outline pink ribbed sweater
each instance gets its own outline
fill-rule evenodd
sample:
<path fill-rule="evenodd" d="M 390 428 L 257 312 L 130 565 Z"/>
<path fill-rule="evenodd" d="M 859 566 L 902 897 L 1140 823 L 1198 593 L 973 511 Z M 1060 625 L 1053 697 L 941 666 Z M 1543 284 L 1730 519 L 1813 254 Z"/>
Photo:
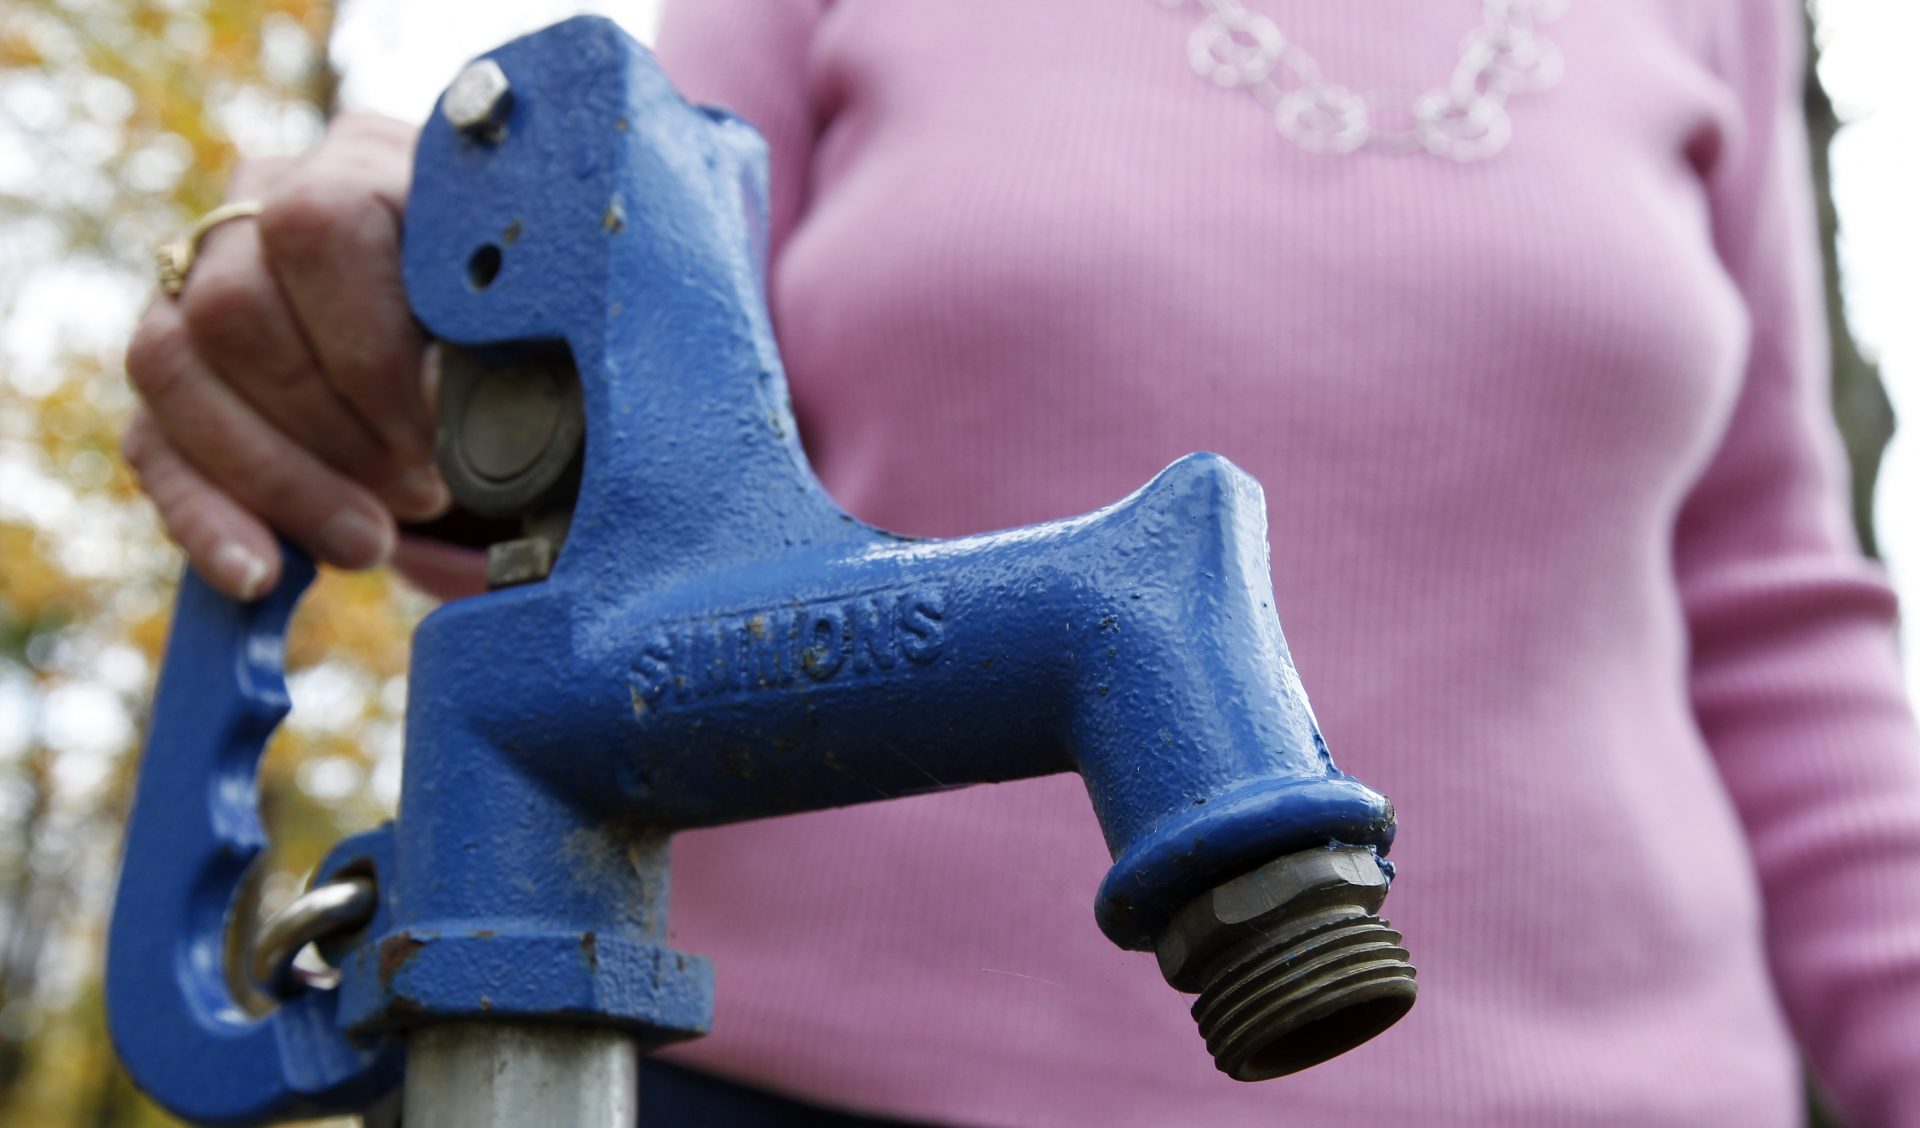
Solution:
<path fill-rule="evenodd" d="M 689 96 L 735 107 L 771 141 L 777 250 L 770 296 L 808 447 L 829 490 L 861 518 L 913 534 L 957 534 L 1075 514 L 1118 498 L 1187 451 L 1222 451 L 1266 486 L 1278 608 L 1336 759 L 1399 805 L 1398 880 L 1386 910 L 1413 950 L 1423 991 L 1411 1016 L 1372 1044 L 1305 1074 L 1249 1087 L 1219 1076 L 1150 956 L 1116 951 L 1094 928 L 1091 897 L 1108 861 L 1078 778 L 1055 778 L 685 835 L 676 851 L 675 942 L 717 959 L 715 1033 L 680 1059 L 818 1101 L 930 1120 L 999 1125 L 1785 1125 L 1799 1115 L 1797 1040 L 1840 1105 L 1862 1125 L 1920 1124 L 1920 762 L 1892 651 L 1893 600 L 1847 532 L 1841 459 L 1824 409 L 1823 342 L 1798 99 L 1799 19 L 1791 0 L 1577 0 L 1552 32 L 1567 61 L 1557 89 L 1513 101 L 1513 145 L 1482 165 L 1394 155 L 1313 156 L 1284 142 L 1249 99 L 1212 90 L 1188 69 L 1185 35 L 1196 16 L 1136 0 L 679 0 L 659 49 Z M 1480 11 L 1476 0 L 1251 0 L 1354 89 L 1421 88 L 1441 82 Z"/>

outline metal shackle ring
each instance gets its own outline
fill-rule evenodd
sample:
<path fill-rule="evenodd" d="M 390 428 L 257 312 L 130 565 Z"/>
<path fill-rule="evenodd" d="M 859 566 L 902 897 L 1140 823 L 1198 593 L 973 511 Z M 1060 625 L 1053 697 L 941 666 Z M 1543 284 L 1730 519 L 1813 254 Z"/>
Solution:
<path fill-rule="evenodd" d="M 376 885 L 371 877 L 356 874 L 314 887 L 272 915 L 257 932 L 248 953 L 247 969 L 254 982 L 275 998 L 284 998 L 294 959 L 309 944 L 363 927 L 373 916 L 378 904 Z"/>

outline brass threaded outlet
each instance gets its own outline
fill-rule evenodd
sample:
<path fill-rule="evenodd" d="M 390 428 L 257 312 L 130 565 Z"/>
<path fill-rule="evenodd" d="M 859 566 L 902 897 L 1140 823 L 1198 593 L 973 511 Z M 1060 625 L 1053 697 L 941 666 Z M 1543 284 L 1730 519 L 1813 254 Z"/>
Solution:
<path fill-rule="evenodd" d="M 1403 1017 L 1414 1004 L 1418 984 L 1400 933 L 1366 910 L 1351 906 L 1325 909 L 1288 922 L 1285 930 L 1244 943 L 1217 966 L 1191 1011 L 1219 1069 L 1239 1081 L 1260 1081 L 1293 1073 L 1328 1060 L 1373 1038 Z"/>
<path fill-rule="evenodd" d="M 1417 994 L 1415 974 L 1401 936 L 1377 915 L 1387 894 L 1387 873 L 1371 849 L 1332 845 L 1289 854 L 1207 891 L 1174 915 L 1155 944 L 1164 976 L 1175 988 L 1200 994 L 1191 1011 L 1219 1069 L 1240 1081 L 1259 1081 L 1299 1071 L 1350 1050 L 1390 1027 L 1410 1010 Z"/>

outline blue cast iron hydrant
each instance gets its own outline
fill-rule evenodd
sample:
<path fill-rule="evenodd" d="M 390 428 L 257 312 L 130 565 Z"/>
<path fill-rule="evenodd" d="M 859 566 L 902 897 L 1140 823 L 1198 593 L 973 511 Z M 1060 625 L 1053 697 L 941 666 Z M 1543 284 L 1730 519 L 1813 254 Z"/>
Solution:
<path fill-rule="evenodd" d="M 1304 1068 L 1367 1040 L 1406 1013 L 1416 989 L 1401 939 L 1380 920 L 1395 815 L 1386 799 L 1334 768 L 1291 664 L 1271 598 L 1260 487 L 1217 455 L 1183 458 L 1127 499 L 1079 519 L 955 540 L 911 540 L 855 522 L 823 493 L 801 451 L 765 306 L 764 145 L 743 121 L 683 102 L 646 51 L 604 20 L 579 18 L 509 44 L 463 71 L 421 135 L 404 229 L 406 286 L 417 317 L 444 346 L 439 462 L 466 509 L 516 524 L 489 551 L 490 592 L 431 614 L 414 635 L 401 805 L 393 823 L 338 845 L 255 964 L 277 1008 L 248 1014 L 227 981 L 226 918 L 243 873 L 261 846 L 254 772 L 263 743 L 286 709 L 281 655 L 285 624 L 312 571 L 294 557 L 279 589 L 252 606 L 225 601 L 188 575 L 164 664 L 110 937 L 107 998 L 116 1046 L 138 1085 L 178 1116 L 205 1124 L 241 1124 L 366 1109 L 404 1084 L 406 1125 L 509 1122 L 533 1107 L 521 1075 L 551 1086 L 533 1122 L 633 1124 L 638 1052 L 707 1032 L 714 996 L 709 962 L 666 946 L 668 841 L 672 831 L 1061 771 L 1083 775 L 1115 863 L 1094 901 L 1099 927 L 1122 948 L 1156 951 L 1166 980 L 1188 993 L 1209 1051 L 1231 1077 L 1254 1081 Z M 286 964 L 309 939 L 338 971 L 336 986 L 302 983 Z"/>

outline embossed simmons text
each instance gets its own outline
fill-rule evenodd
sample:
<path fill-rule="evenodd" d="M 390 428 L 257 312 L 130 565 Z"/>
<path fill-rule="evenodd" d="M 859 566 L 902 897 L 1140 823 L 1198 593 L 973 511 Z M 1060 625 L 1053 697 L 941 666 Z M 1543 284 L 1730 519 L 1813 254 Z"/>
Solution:
<path fill-rule="evenodd" d="M 944 645 L 944 598 L 937 586 L 874 592 L 792 607 L 679 622 L 656 627 L 646 635 L 631 668 L 634 702 L 637 709 L 865 676 L 870 678 L 934 663 Z"/>

